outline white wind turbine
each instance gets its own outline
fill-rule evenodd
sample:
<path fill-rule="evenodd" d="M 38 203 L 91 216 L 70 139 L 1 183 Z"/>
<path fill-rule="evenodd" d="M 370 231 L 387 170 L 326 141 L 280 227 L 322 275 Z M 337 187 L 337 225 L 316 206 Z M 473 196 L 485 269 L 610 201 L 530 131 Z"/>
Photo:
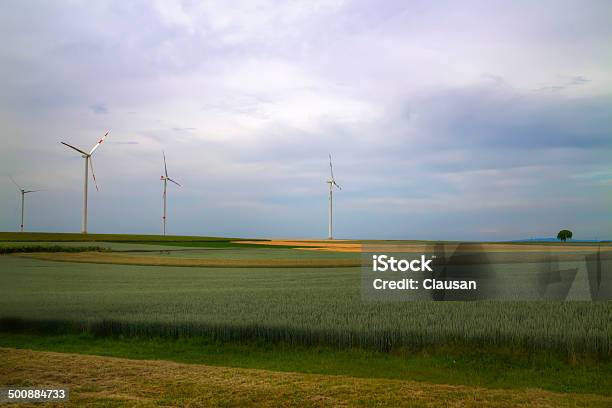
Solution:
<path fill-rule="evenodd" d="M 64 142 L 60 142 L 69 148 L 73 149 L 82 154 L 82 157 L 85 159 L 84 164 L 84 180 L 83 203 L 82 231 L 85 235 L 87 232 L 87 210 L 88 188 L 88 171 L 91 167 L 92 177 L 97 191 L 99 190 L 97 184 L 93 167 L 93 163 L 92 156 L 94 152 L 102 143 L 107 136 L 109 132 L 107 131 L 103 137 L 98 141 L 88 153 L 69 144 Z"/>
<path fill-rule="evenodd" d="M 17 184 L 13 178 L 9 176 L 9 177 L 15 186 L 20 190 L 21 196 L 21 217 L 20 232 L 24 232 L 24 217 L 25 199 L 25 195 L 29 193 L 38 192 L 43 190 L 26 190 Z"/>
<path fill-rule="evenodd" d="M 333 205 L 332 207 L 333 201 L 333 187 L 335 186 L 341 190 L 341 188 L 336 182 L 334 178 L 331 154 L 329 154 L 330 173 L 331 177 L 327 182 L 329 185 L 329 212 L 328 235 L 328 239 L 333 240 Z"/>
<path fill-rule="evenodd" d="M 164 174 L 159 178 L 164 182 L 163 193 L 163 235 L 166 235 L 166 210 L 167 206 L 166 202 L 167 194 L 167 182 L 169 181 L 175 184 L 180 187 L 182 186 L 177 182 L 169 177 L 168 174 L 165 155 L 165 152 L 162 152 L 164 161 Z"/>

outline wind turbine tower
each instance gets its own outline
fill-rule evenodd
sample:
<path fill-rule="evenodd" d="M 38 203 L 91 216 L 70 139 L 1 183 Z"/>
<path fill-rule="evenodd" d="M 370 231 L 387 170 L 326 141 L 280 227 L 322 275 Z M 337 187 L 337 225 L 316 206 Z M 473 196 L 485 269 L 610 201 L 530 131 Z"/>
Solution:
<path fill-rule="evenodd" d="M 162 152 L 164 161 L 164 175 L 160 176 L 160 180 L 164 182 L 163 191 L 163 235 L 166 236 L 166 220 L 167 198 L 167 182 L 169 181 L 175 184 L 180 187 L 182 186 L 176 181 L 172 179 L 168 176 L 167 164 L 166 163 L 165 152 Z"/>
<path fill-rule="evenodd" d="M 84 178 L 83 201 L 82 234 L 87 234 L 87 211 L 88 189 L 88 170 L 91 169 L 92 177 L 97 191 L 99 191 L 94 172 L 92 156 L 95 150 L 100 146 L 107 136 L 109 132 L 106 132 L 104 136 L 98 141 L 88 153 L 65 142 L 60 143 L 82 154 L 81 155 L 84 160 Z"/>
<path fill-rule="evenodd" d="M 330 178 L 327 182 L 329 185 L 329 206 L 328 215 L 329 213 L 328 222 L 328 239 L 331 240 L 333 239 L 333 190 L 334 186 L 341 190 L 341 187 L 337 183 L 334 178 L 332 162 L 331 154 L 329 154 L 330 174 Z"/>
<path fill-rule="evenodd" d="M 11 181 L 16 185 L 19 190 L 21 194 L 21 215 L 20 232 L 24 232 L 24 217 L 25 199 L 25 195 L 29 193 L 38 192 L 43 190 L 26 190 L 21 187 L 14 181 L 12 177 L 10 177 Z"/>

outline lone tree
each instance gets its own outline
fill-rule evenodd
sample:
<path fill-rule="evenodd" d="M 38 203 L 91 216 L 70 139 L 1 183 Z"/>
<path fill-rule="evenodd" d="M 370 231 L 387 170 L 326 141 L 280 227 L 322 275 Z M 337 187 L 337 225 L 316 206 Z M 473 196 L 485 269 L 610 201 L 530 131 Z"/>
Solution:
<path fill-rule="evenodd" d="M 567 230 L 562 230 L 558 233 L 557 238 L 557 239 L 563 242 L 564 242 L 568 239 L 571 239 L 573 235 L 571 231 Z"/>

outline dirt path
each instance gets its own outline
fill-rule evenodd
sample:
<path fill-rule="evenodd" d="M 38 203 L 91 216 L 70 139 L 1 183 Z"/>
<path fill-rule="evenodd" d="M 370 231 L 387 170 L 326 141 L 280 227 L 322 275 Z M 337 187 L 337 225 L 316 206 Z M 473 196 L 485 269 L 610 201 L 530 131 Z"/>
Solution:
<path fill-rule="evenodd" d="M 206 267 L 229 268 L 313 268 L 336 267 L 356 267 L 361 265 L 360 260 L 350 259 L 217 259 L 183 258 L 153 256 L 131 255 L 118 253 L 90 252 L 71 253 L 67 252 L 37 252 L 33 253 L 21 253 L 12 255 L 17 256 L 42 260 L 66 262 L 131 265 L 150 266 Z"/>
<path fill-rule="evenodd" d="M 134 360 L 104 357 L 0 348 L 0 386 L 15 385 L 23 387 L 67 385 L 70 389 L 70 401 L 63 406 L 71 407 L 92 406 L 135 406 L 142 407 L 163 406 L 190 407 L 213 406 L 398 406 L 445 406 L 508 407 L 523 406 L 535 407 L 590 406 L 612 406 L 612 397 L 594 395 L 557 393 L 535 389 L 521 389 L 507 390 L 433 384 L 408 381 L 389 380 L 274 372 L 261 370 L 192 365 L 163 361 Z M 32 407 L 41 407 L 45 404 L 31 404 Z M 13 405 L 22 408 L 28 404 Z"/>

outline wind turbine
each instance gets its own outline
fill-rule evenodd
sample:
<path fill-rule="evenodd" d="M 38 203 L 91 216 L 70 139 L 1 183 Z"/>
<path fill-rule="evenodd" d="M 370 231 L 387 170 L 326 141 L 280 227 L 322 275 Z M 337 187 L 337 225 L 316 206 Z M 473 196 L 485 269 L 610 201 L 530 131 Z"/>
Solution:
<path fill-rule="evenodd" d="M 20 190 L 21 194 L 21 217 L 20 232 L 24 232 L 24 215 L 25 199 L 25 195 L 29 193 L 38 192 L 43 190 L 26 190 L 24 189 L 15 182 L 13 178 L 9 176 L 9 177 L 15 186 Z"/>
<path fill-rule="evenodd" d="M 102 143 L 107 136 L 109 132 L 107 131 L 103 137 L 93 146 L 89 153 L 88 153 L 69 144 L 64 142 L 60 143 L 82 154 L 82 158 L 85 158 L 84 165 L 84 179 L 83 202 L 82 232 L 83 234 L 87 234 L 87 210 L 88 188 L 88 171 L 91 167 L 92 177 L 97 191 L 99 191 L 94 172 L 92 156 L 94 152 Z"/>
<path fill-rule="evenodd" d="M 331 177 L 327 182 L 329 185 L 329 214 L 328 235 L 328 239 L 333 240 L 333 210 L 332 206 L 333 202 L 333 187 L 335 186 L 341 190 L 341 188 L 336 182 L 334 178 L 331 154 L 329 154 L 330 173 Z"/>
<path fill-rule="evenodd" d="M 164 182 L 163 195 L 163 235 L 166 235 L 166 210 L 167 206 L 166 202 L 167 194 L 167 182 L 169 181 L 175 184 L 180 187 L 182 186 L 179 183 L 169 177 L 168 174 L 166 160 L 165 156 L 165 152 L 162 152 L 164 161 L 164 175 L 160 176 L 160 180 Z"/>

